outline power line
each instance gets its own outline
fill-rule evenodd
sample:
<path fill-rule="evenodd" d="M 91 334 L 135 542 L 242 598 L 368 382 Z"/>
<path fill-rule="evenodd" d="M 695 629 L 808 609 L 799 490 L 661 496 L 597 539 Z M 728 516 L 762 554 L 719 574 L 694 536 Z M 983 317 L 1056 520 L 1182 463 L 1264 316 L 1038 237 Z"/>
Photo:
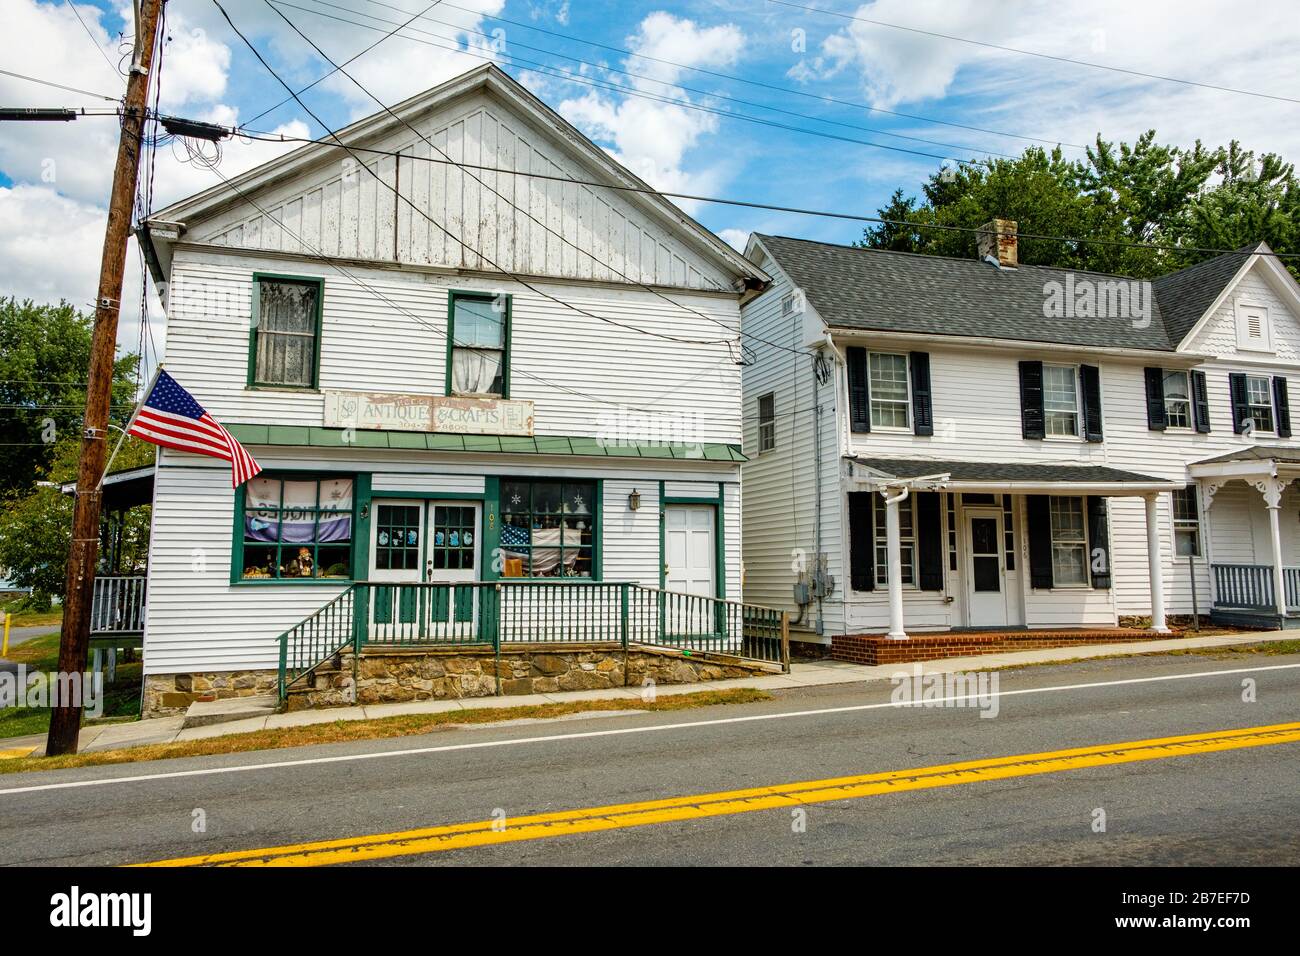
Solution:
<path fill-rule="evenodd" d="M 517 212 L 521 213 L 548 232 L 594 263 L 600 261 L 594 254 L 540 220 L 472 172 L 464 169 L 432 140 L 396 113 L 342 67 L 335 67 L 379 105 L 389 115 L 418 136 L 430 147 L 470 176 L 482 187 L 487 189 Z M 737 331 L 711 316 L 674 300 L 663 293 L 627 275 L 609 263 L 602 263 L 605 267 L 626 281 L 637 286 L 677 308 L 724 328 L 729 332 Z M 327 62 L 334 65 L 332 60 L 285 15 L 272 0 L 266 0 L 267 4 L 304 40 Z M 760 338 L 754 337 L 768 345 L 778 348 L 788 348 Z"/>
<path fill-rule="evenodd" d="M 417 161 L 453 165 L 485 172 L 556 181 L 616 191 L 654 195 L 666 198 L 831 219 L 973 234 L 981 232 L 981 228 L 935 223 L 928 223 L 735 199 L 661 190 L 645 187 L 568 178 L 551 174 L 527 172 L 505 168 L 425 157 L 357 145 L 344 147 L 328 140 L 225 127 L 233 134 L 259 141 L 312 144 L 386 156 L 399 156 Z M 1257 255 L 1249 250 L 1177 245 L 1017 232 L 1012 235 L 1019 239 L 1138 248 L 1159 251 L 1189 253 Z M 1271 251 L 1259 254 L 1283 259 L 1300 258 L 1300 253 L 1283 253 Z"/>
<path fill-rule="evenodd" d="M 34 83 L 51 87 L 115 103 L 120 102 L 121 98 L 84 90 L 43 79 L 22 74 L 8 70 L 0 69 L 0 74 Z"/>
<path fill-rule="evenodd" d="M 707 69 L 621 48 L 578 36 L 550 30 L 525 22 L 485 13 L 444 1 L 443 6 L 558 38 L 575 42 L 627 56 L 691 71 L 699 74 L 869 112 L 893 116 L 905 119 L 1015 139 L 1087 150 L 1085 145 L 1065 142 L 948 121 L 930 117 L 884 109 L 795 88 L 772 84 L 724 72 Z M 376 0 L 366 1 L 402 13 L 408 12 L 396 6 Z"/>
<path fill-rule="evenodd" d="M 1300 104 L 1300 99 L 1151 73 L 1018 48 L 1010 47 L 964 37 L 911 27 L 782 0 L 767 0 L 780 5 L 897 30 L 1023 55 L 1080 66 L 1218 91 L 1279 101 Z"/>
<path fill-rule="evenodd" d="M 692 93 L 705 97 L 727 101 L 805 120 L 956 150 L 965 150 L 1008 158 L 1015 158 L 1009 154 L 903 134 L 872 127 L 815 116 L 689 86 L 678 82 L 663 80 L 539 47 L 512 41 L 508 45 L 570 60 L 577 64 Z M 310 0 L 317 4 L 352 13 L 387 24 L 391 21 L 325 0 Z M 423 16 L 418 18 L 456 29 L 461 32 L 491 40 L 491 35 L 431 17 Z M 411 32 L 457 42 L 456 37 L 413 28 Z M 325 18 L 330 15 L 282 1 L 283 5 Z M 402 39 L 414 40 L 410 35 L 403 34 Z"/>
<path fill-rule="evenodd" d="M 103 49 L 93 35 L 77 10 L 72 0 L 65 0 L 65 2 L 74 15 L 89 39 L 106 64 L 118 79 L 121 79 L 121 74 L 117 67 L 114 66 Z"/>
<path fill-rule="evenodd" d="M 363 161 L 360 165 L 379 183 L 393 191 L 395 196 L 447 236 L 451 240 L 463 246 L 495 271 L 512 279 L 534 293 L 579 314 L 622 328 L 649 336 L 683 344 L 700 345 L 721 344 L 730 347 L 733 340 L 704 340 L 688 339 L 650 331 L 593 313 L 538 288 L 522 277 L 498 265 L 491 259 L 464 241 L 387 183 Z M 292 89 L 270 65 L 246 36 L 240 31 L 218 0 L 213 0 L 231 28 L 249 48 L 264 67 L 292 95 Z M 349 148 L 296 94 L 295 100 L 351 157 L 356 158 Z"/>
<path fill-rule="evenodd" d="M 831 140 L 856 144 L 921 157 L 971 164 L 983 161 L 905 148 L 803 127 L 707 106 L 653 93 L 584 78 L 549 65 L 509 54 L 486 55 L 454 44 L 449 46 L 411 36 L 403 35 L 409 41 L 492 63 L 499 63 L 502 57 L 518 70 L 556 78 L 569 82 L 671 105 L 686 109 Z M 285 3 L 285 6 L 368 30 L 384 32 L 380 27 Z"/>
<path fill-rule="evenodd" d="M 253 123 L 270 113 L 295 100 L 296 96 L 300 95 L 308 91 L 346 66 L 352 63 L 412 23 L 417 19 L 422 17 L 443 0 L 434 0 L 428 6 L 405 22 L 397 26 L 391 31 L 385 34 L 340 65 L 336 65 L 329 71 L 298 91 L 293 95 L 283 100 L 253 117 L 240 126 L 244 127 Z"/>
<path fill-rule="evenodd" d="M 241 198 L 256 209 L 283 232 L 302 245 L 309 256 L 349 279 L 400 314 L 446 341 L 447 336 L 443 330 L 404 308 L 358 276 L 350 272 L 281 221 L 273 220 L 265 209 L 227 177 L 207 158 L 196 154 L 193 159 L 210 170 Z M 653 405 L 639 406 L 618 402 L 555 383 L 522 369 L 514 369 L 513 372 L 546 386 L 599 404 L 637 411 L 652 412 L 656 411 Z M 719 362 L 707 367 L 697 374 L 674 384 L 662 394 L 694 381 L 723 363 Z M 713 420 L 721 424 L 730 424 L 721 420 Z"/>

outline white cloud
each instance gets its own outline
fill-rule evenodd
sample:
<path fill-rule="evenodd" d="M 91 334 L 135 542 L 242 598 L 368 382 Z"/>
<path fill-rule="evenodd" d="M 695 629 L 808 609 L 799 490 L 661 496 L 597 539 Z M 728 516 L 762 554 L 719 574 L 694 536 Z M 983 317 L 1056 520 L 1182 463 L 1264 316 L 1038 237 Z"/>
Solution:
<path fill-rule="evenodd" d="M 743 253 L 746 247 L 750 233 L 747 229 L 725 228 L 717 230 L 716 235 L 734 249 L 739 252 Z"/>
<path fill-rule="evenodd" d="M 717 116 L 636 96 L 620 97 L 593 90 L 578 98 L 563 100 L 557 110 L 595 139 L 612 144 L 611 155 L 656 188 L 672 191 L 701 192 L 716 188 L 724 173 L 719 165 L 698 172 L 684 169 L 685 154 L 706 134 L 718 128 Z M 736 63 L 746 43 L 743 33 L 735 25 L 704 27 L 661 11 L 648 15 L 628 42 L 634 52 L 683 65 L 722 68 Z M 636 74 L 630 81 L 632 90 L 686 101 L 687 95 L 679 88 L 663 85 L 676 83 L 683 71 L 680 67 L 644 59 L 627 58 L 625 68 Z"/>

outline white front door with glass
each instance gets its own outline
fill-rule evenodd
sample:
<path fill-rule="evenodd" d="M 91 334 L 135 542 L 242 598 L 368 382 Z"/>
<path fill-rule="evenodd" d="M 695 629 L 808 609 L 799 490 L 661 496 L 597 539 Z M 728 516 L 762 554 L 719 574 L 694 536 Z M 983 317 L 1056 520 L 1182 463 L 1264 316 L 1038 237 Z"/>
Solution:
<path fill-rule="evenodd" d="M 373 639 L 403 641 L 465 639 L 473 636 L 477 619 L 476 587 L 457 587 L 456 584 L 477 582 L 480 568 L 478 543 L 481 507 L 478 502 L 452 502 L 405 500 L 388 500 L 374 503 L 371 534 L 371 581 L 392 582 L 393 586 L 372 588 L 370 615 Z"/>
<path fill-rule="evenodd" d="M 969 626 L 976 627 L 1004 626 L 1009 624 L 1003 555 L 1002 511 L 967 511 L 966 513 L 967 549 L 967 594 Z"/>

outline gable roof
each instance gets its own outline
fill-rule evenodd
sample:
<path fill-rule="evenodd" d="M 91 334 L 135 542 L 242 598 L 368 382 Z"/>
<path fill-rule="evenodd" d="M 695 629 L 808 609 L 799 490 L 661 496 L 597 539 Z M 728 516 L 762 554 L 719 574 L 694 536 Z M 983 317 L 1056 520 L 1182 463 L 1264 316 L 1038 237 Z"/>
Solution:
<path fill-rule="evenodd" d="M 404 123 L 473 92 L 486 91 L 514 112 L 552 134 L 559 145 L 576 156 L 590 173 L 589 180 L 629 187 L 616 195 L 677 237 L 682 244 L 726 274 L 735 277 L 737 288 L 764 287 L 770 279 L 763 271 L 617 161 L 527 89 L 494 64 L 487 63 L 336 131 L 336 136 L 351 147 L 372 146 L 383 137 L 404 131 Z M 250 195 L 281 185 L 324 165 L 337 163 L 339 147 L 328 143 L 309 143 L 154 213 L 145 227 L 176 223 L 188 225 L 245 203 L 240 193 Z M 150 237 L 153 243 L 161 241 L 156 234 Z"/>
<path fill-rule="evenodd" d="M 757 233 L 753 238 L 769 253 L 799 288 L 830 328 L 956 336 L 1099 348 L 1114 348 L 1172 352 L 1237 274 L 1261 244 L 1219 256 L 1151 282 L 1147 303 L 1150 319 L 1054 317 L 1044 313 L 1050 283 L 1109 282 L 1137 282 L 1130 277 L 1035 265 L 1003 270 L 980 260 L 861 248 Z"/>
<path fill-rule="evenodd" d="M 1223 254 L 1170 274 L 1155 279 L 1152 284 L 1158 301 L 1163 305 L 1162 314 L 1170 340 L 1178 344 L 1188 335 L 1227 286 L 1245 266 L 1250 257 L 1239 253 L 1253 253 L 1267 250 L 1266 244 L 1261 242 L 1243 247 L 1234 254 Z"/>

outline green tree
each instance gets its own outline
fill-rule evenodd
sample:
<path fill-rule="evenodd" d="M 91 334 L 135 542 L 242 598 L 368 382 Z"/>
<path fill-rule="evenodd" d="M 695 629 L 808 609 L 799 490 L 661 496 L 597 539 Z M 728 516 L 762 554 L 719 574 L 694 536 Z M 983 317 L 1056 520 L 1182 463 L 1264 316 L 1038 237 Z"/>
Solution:
<path fill-rule="evenodd" d="M 57 305 L 41 305 L 12 298 L 0 298 L 0 496 L 28 487 L 54 463 L 55 444 L 66 437 L 80 434 L 90 354 L 92 319 L 63 301 Z M 132 407 L 138 356 L 131 354 L 116 359 L 113 384 L 114 420 L 121 425 Z"/>
<path fill-rule="evenodd" d="M 19 586 L 33 589 L 38 595 L 63 596 L 71 533 L 73 497 L 62 493 L 58 485 L 75 480 L 81 439 L 73 433 L 56 442 L 52 450 L 54 461 L 50 467 L 43 470 L 29 488 L 8 492 L 0 503 L 0 569 Z M 123 539 L 123 566 L 143 567 L 147 557 L 150 507 L 144 506 L 127 511 Z M 114 462 L 114 471 L 152 463 L 154 459 L 155 446 L 135 439 L 127 439 Z"/>
<path fill-rule="evenodd" d="M 996 217 L 1017 221 L 1021 262 L 1152 278 L 1209 257 L 1191 247 L 1232 249 L 1264 239 L 1276 252 L 1300 252 L 1300 189 L 1293 166 L 1272 153 L 1257 158 L 1234 141 L 1226 148 L 1208 150 L 1199 141 L 1188 149 L 1159 144 L 1152 129 L 1131 145 L 1098 139 L 1081 160 L 1067 160 L 1059 149 L 1028 148 L 1020 157 L 940 168 L 923 184 L 919 201 L 898 189 L 878 214 L 895 222 L 866 228 L 860 246 L 969 258 L 976 255 L 975 230 Z M 1033 238 L 1037 235 L 1106 241 L 1083 242 Z M 1136 244 L 1179 247 L 1171 251 L 1147 248 Z M 1300 261 L 1289 265 L 1300 276 Z"/>

